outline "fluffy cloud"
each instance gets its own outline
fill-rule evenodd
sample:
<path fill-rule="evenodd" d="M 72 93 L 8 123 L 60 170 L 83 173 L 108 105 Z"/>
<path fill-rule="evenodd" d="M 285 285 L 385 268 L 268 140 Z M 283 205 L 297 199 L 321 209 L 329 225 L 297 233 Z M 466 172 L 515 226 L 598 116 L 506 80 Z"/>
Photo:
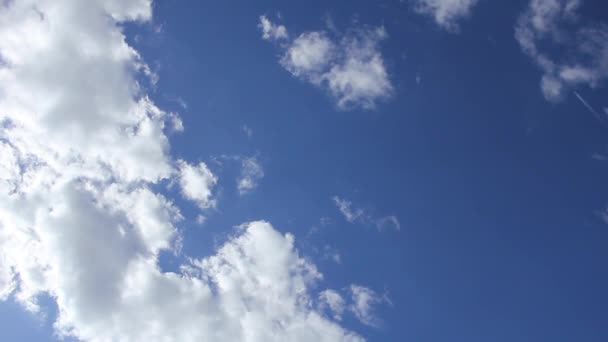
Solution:
<path fill-rule="evenodd" d="M 277 25 L 273 23 L 265 16 L 259 16 L 259 24 L 258 26 L 261 30 L 263 39 L 273 41 L 287 39 L 288 37 L 288 33 L 286 27 L 282 25 Z"/>
<path fill-rule="evenodd" d="M 215 206 L 216 202 L 212 198 L 213 187 L 217 184 L 217 178 L 209 169 L 206 164 L 202 162 L 195 166 L 189 164 L 183 161 L 179 161 L 179 184 L 183 195 L 188 199 L 193 201 L 202 209 L 206 209 Z"/>
<path fill-rule="evenodd" d="M 595 25 L 591 23 L 581 21 L 578 16 L 577 11 L 582 4 L 582 0 L 531 0 L 527 9 L 520 17 L 515 29 L 515 36 L 523 51 L 536 63 L 543 73 L 540 84 L 543 95 L 548 101 L 557 101 L 561 99 L 566 91 L 573 89 L 581 85 L 586 85 L 594 89 L 608 77 L 608 29 L 604 26 Z"/>
<path fill-rule="evenodd" d="M 335 100 L 338 108 L 344 110 L 356 108 L 373 109 L 378 101 L 386 99 L 392 95 L 393 87 L 389 78 L 379 46 L 380 42 L 386 38 L 387 34 L 383 27 L 377 28 L 362 28 L 350 30 L 347 34 L 340 37 L 332 37 L 328 32 L 320 31 L 305 32 L 286 44 L 281 44 L 280 48 L 284 51 L 280 62 L 283 67 L 296 77 L 317 86 L 327 89 Z M 263 38 L 267 35 L 263 28 L 267 18 L 263 17 L 261 23 Z"/>
<path fill-rule="evenodd" d="M 264 176 L 264 172 L 262 167 L 260 163 L 256 157 L 249 157 L 245 158 L 240 158 L 241 164 L 241 173 L 237 181 L 237 187 L 240 195 L 246 194 L 254 190 L 258 185 L 261 180 Z"/>
<path fill-rule="evenodd" d="M 478 0 L 414 0 L 414 9 L 419 13 L 428 15 L 433 17 L 436 23 L 441 27 L 449 31 L 454 32 L 458 31 L 459 27 L 457 22 L 461 19 L 469 16 L 473 7 L 477 4 Z"/>
<path fill-rule="evenodd" d="M 293 41 L 285 53 L 281 61 L 282 65 L 295 76 L 308 79 L 311 83 L 320 84 L 323 80 L 323 75 L 336 53 L 336 47 L 332 40 L 323 32 L 307 32 L 302 34 Z"/>
<path fill-rule="evenodd" d="M 338 196 L 333 196 L 332 199 L 334 203 L 347 222 L 351 223 L 355 223 L 375 226 L 380 231 L 388 227 L 399 231 L 401 227 L 397 217 L 393 215 L 378 217 L 373 216 L 372 214 L 362 208 L 355 207 L 351 201 L 341 198 Z"/>
<path fill-rule="evenodd" d="M 178 273 L 162 271 L 158 263 L 159 253 L 178 249 L 180 212 L 171 200 L 158 192 L 162 181 L 175 179 L 181 186 L 183 195 L 205 208 L 212 204 L 211 191 L 216 179 L 204 164 L 193 165 L 171 159 L 166 132 L 180 117 L 160 110 L 146 95 L 138 79 L 141 74 L 150 76 L 150 71 L 136 51 L 127 44 L 120 23 L 131 20 L 146 21 L 152 17 L 150 0 L 119 1 L 23 0 L 4 2 L 0 15 L 0 269 L 0 300 L 12 296 L 32 313 L 41 310 L 38 300 L 41 295 L 48 295 L 56 302 L 58 313 L 54 326 L 58 334 L 88 341 L 362 341 L 361 337 L 346 330 L 316 309 L 318 296 L 311 290 L 323 278 L 315 266 L 298 255 L 291 234 L 283 235 L 266 222 L 251 222 L 209 257 L 185 262 Z"/>

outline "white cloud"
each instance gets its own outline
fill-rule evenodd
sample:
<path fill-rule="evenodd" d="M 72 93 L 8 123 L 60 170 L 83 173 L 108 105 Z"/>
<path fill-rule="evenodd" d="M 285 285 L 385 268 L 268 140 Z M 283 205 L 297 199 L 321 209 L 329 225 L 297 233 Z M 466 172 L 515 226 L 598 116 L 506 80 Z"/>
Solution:
<path fill-rule="evenodd" d="M 364 213 L 363 209 L 359 208 L 354 209 L 352 202 L 341 198 L 335 195 L 332 199 L 337 207 L 344 217 L 348 222 L 353 223 L 365 217 L 365 213 Z"/>
<path fill-rule="evenodd" d="M 319 295 L 319 305 L 322 310 L 329 309 L 335 320 L 341 320 L 346 306 L 345 302 L 341 295 L 337 292 L 330 289 L 322 291 Z"/>
<path fill-rule="evenodd" d="M 311 82 L 317 84 L 322 82 L 323 76 L 336 54 L 336 47 L 325 32 L 307 32 L 302 34 L 294 40 L 286 51 L 281 61 L 282 65 L 295 76 L 307 79 Z"/>
<path fill-rule="evenodd" d="M 297 78 L 328 90 L 335 100 L 338 108 L 344 110 L 349 110 L 354 108 L 373 109 L 378 101 L 388 99 L 393 94 L 393 87 L 389 78 L 379 46 L 380 42 L 388 37 L 384 27 L 374 28 L 366 28 L 353 29 L 341 37 L 332 37 L 329 33 L 322 31 L 304 32 L 295 39 L 279 47 L 285 51 L 280 61 L 281 65 Z"/>
<path fill-rule="evenodd" d="M 459 28 L 458 21 L 469 16 L 474 6 L 477 4 L 478 0 L 414 0 L 414 9 L 419 13 L 428 15 L 433 17 L 436 23 L 441 27 L 449 31 L 456 32 Z"/>
<path fill-rule="evenodd" d="M 520 17 L 515 29 L 515 36 L 523 51 L 534 60 L 543 73 L 541 80 L 541 89 L 544 96 L 548 101 L 559 101 L 567 90 L 574 89 L 578 86 L 585 85 L 594 88 L 608 78 L 608 29 L 604 26 L 597 26 L 579 19 L 577 11 L 582 4 L 582 0 L 531 0 L 527 9 Z"/>
<path fill-rule="evenodd" d="M 216 201 L 212 197 L 213 189 L 217 183 L 217 178 L 210 170 L 205 163 L 202 162 L 195 166 L 189 164 L 181 160 L 178 161 L 179 171 L 179 184 L 184 197 L 195 202 L 201 209 L 205 209 L 216 206 Z"/>
<path fill-rule="evenodd" d="M 356 223 L 375 226 L 380 232 L 387 227 L 391 227 L 395 230 L 401 230 L 400 222 L 396 216 L 392 215 L 381 217 L 376 217 L 362 208 L 355 207 L 351 201 L 341 198 L 337 196 L 333 196 L 332 199 L 342 215 L 343 215 L 347 222 L 352 223 Z"/>
<path fill-rule="evenodd" d="M 57 305 L 58 313 L 54 326 L 58 335 L 91 341 L 362 341 L 361 337 L 346 330 L 316 310 L 318 295 L 312 290 L 323 278 L 313 264 L 298 255 L 291 235 L 282 235 L 265 221 L 245 224 L 241 233 L 228 241 L 211 257 L 186 262 L 177 274 L 160 270 L 158 258 L 161 251 L 178 251 L 181 237 L 176 226 L 182 219 L 179 210 L 170 199 L 157 192 L 163 181 L 177 176 L 185 196 L 206 207 L 211 205 L 211 189 L 215 179 L 204 164 L 194 165 L 172 160 L 165 132 L 175 117 L 162 111 L 146 95 L 143 86 L 137 81 L 139 73 L 149 74 L 148 69 L 135 50 L 127 44 L 119 22 L 127 20 L 150 20 L 152 4 L 146 0 L 93 0 L 87 1 L 55 0 L 4 1 L 0 15 L 0 54 L 4 63 L 0 68 L 0 299 L 12 296 L 30 311 L 39 312 L 38 298 L 47 294 Z"/>
<path fill-rule="evenodd" d="M 359 321 L 366 325 L 377 327 L 380 321 L 374 314 L 374 306 L 383 302 L 385 298 L 379 296 L 372 289 L 357 285 L 351 285 L 350 290 L 353 303 L 350 307 L 351 310 Z"/>
<path fill-rule="evenodd" d="M 248 157 L 246 158 L 241 158 L 241 173 L 237 181 L 237 187 L 240 195 L 246 194 L 254 190 L 259 184 L 259 183 L 264 176 L 264 172 L 262 167 L 260 163 L 256 157 Z"/>
<path fill-rule="evenodd" d="M 263 39 L 272 41 L 283 40 L 288 39 L 288 33 L 286 27 L 282 25 L 277 25 L 271 22 L 266 16 L 263 15 L 259 17 L 259 22 L 258 26 L 261 30 Z"/>

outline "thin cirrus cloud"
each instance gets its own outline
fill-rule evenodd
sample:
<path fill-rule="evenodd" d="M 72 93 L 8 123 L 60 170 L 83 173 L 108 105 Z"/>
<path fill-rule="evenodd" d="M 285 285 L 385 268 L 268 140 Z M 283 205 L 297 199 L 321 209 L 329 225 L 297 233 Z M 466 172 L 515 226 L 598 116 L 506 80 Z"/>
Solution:
<path fill-rule="evenodd" d="M 583 22 L 579 19 L 578 10 L 583 4 L 583 0 L 531 0 L 526 10 L 520 17 L 515 27 L 515 36 L 523 52 L 530 57 L 543 73 L 540 83 L 540 88 L 547 101 L 556 102 L 563 98 L 565 93 L 583 85 L 593 88 L 597 87 L 608 78 L 608 31 L 606 27 L 587 22 Z"/>
<path fill-rule="evenodd" d="M 366 287 L 354 284 L 350 286 L 349 291 L 351 295 L 352 302 L 353 302 L 349 309 L 359 321 L 368 326 L 377 327 L 382 323 L 375 314 L 374 311 L 375 307 L 384 302 L 391 304 L 387 296 L 381 296 L 372 290 Z"/>
<path fill-rule="evenodd" d="M 270 223 L 259 221 L 247 223 L 212 255 L 201 259 L 186 258 L 178 272 L 164 272 L 158 262 L 161 251 L 177 251 L 182 216 L 176 203 L 158 191 L 164 181 L 179 182 L 183 196 L 204 208 L 212 206 L 215 177 L 205 165 L 176 160 L 171 156 L 168 132 L 180 132 L 178 114 L 163 112 L 145 92 L 140 75 L 150 76 L 150 70 L 136 50 L 127 43 L 121 27 L 124 22 L 149 22 L 152 17 L 152 2 L 147 0 L 117 1 L 24 0 L 4 2 L 0 17 L 0 51 L 3 61 L 0 71 L 0 286 L 0 300 L 12 298 L 31 312 L 43 314 L 39 299 L 42 294 L 53 300 L 58 308 L 53 327 L 59 337 L 68 336 L 85 341 L 242 341 L 363 341 L 362 336 L 348 330 L 316 308 L 317 294 L 322 275 L 313 264 L 297 253 L 292 235 L 279 233 Z"/>
<path fill-rule="evenodd" d="M 341 321 L 345 313 L 351 313 L 360 323 L 373 327 L 377 327 L 382 323 L 375 313 L 375 307 L 383 303 L 391 303 L 387 296 L 381 296 L 371 289 L 360 285 L 352 284 L 346 291 L 349 298 L 348 301 L 338 291 L 330 289 L 324 290 L 319 294 L 318 303 L 320 310 L 329 311 L 336 321 Z"/>
<path fill-rule="evenodd" d="M 378 217 L 373 216 L 370 212 L 362 208 L 356 206 L 349 200 L 333 195 L 332 200 L 346 221 L 352 224 L 357 224 L 370 225 L 375 227 L 380 231 L 388 228 L 391 229 L 400 230 L 401 226 L 397 217 L 393 215 Z"/>
<path fill-rule="evenodd" d="M 368 109 L 374 109 L 379 101 L 388 99 L 394 91 L 379 46 L 382 41 L 388 37 L 384 27 L 352 29 L 345 34 L 336 37 L 325 31 L 315 31 L 305 32 L 290 41 L 285 26 L 272 23 L 266 16 L 261 16 L 259 26 L 262 32 L 262 38 L 276 43 L 282 53 L 280 64 L 296 78 L 310 83 L 315 86 L 326 89 L 336 102 L 337 109 L 348 110 L 357 108 Z"/>
<path fill-rule="evenodd" d="M 264 171 L 262 166 L 258 159 L 254 156 L 255 157 L 244 157 L 240 158 L 241 168 L 240 174 L 237 180 L 237 188 L 240 195 L 244 195 L 251 192 L 258 187 L 259 183 L 263 179 L 264 175 Z"/>
<path fill-rule="evenodd" d="M 427 15 L 432 17 L 437 25 L 446 30 L 452 32 L 459 32 L 459 20 L 466 18 L 470 16 L 473 8 L 477 4 L 478 0 L 414 0 L 413 2 L 414 10 L 421 14 Z"/>

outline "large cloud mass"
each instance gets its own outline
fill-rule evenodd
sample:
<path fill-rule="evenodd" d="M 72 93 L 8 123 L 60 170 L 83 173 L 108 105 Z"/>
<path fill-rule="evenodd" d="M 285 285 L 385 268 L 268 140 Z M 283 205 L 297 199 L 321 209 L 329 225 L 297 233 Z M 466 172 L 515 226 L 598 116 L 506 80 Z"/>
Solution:
<path fill-rule="evenodd" d="M 127 44 L 119 23 L 125 21 L 146 21 L 151 19 L 151 3 L 147 0 L 22 0 L 3 2 L 0 14 L 0 280 L 0 299 L 12 297 L 33 313 L 40 310 L 38 298 L 47 294 L 57 303 L 58 311 L 55 326 L 58 333 L 90 341 L 359 341 L 361 337 L 344 329 L 314 309 L 317 296 L 310 293 L 311 287 L 323 277 L 311 263 L 300 257 L 293 247 L 293 236 L 280 234 L 267 222 L 248 223 L 213 256 L 184 263 L 179 273 L 163 272 L 157 262 L 160 251 L 174 249 L 179 235 L 180 212 L 174 203 L 156 190 L 162 180 L 174 178 L 181 184 L 184 196 L 205 208 L 214 204 L 210 190 L 217 178 L 202 164 L 195 166 L 170 158 L 166 125 L 176 121 L 176 115 L 159 109 L 147 96 L 136 76 L 151 73 L 136 51 Z"/>

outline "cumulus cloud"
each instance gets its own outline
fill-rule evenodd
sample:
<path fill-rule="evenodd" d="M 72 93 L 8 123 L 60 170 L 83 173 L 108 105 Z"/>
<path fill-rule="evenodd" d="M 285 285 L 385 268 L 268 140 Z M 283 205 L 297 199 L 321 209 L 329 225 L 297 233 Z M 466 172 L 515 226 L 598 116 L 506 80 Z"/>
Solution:
<path fill-rule="evenodd" d="M 374 109 L 378 101 L 387 99 L 392 95 L 393 89 L 379 46 L 381 42 L 388 36 L 383 26 L 376 28 L 362 28 L 354 29 L 343 35 L 336 37 L 325 31 L 311 31 L 300 34 L 297 38 L 280 45 L 284 55 L 280 58 L 280 64 L 295 77 L 327 90 L 335 100 L 338 108 L 342 110 L 347 110 L 357 108 Z M 263 39 L 266 31 L 262 29 Z M 260 26 L 264 26 L 262 20 Z"/>
<path fill-rule="evenodd" d="M 535 63 L 543 72 L 540 83 L 541 91 L 546 99 L 553 102 L 561 100 L 567 91 L 575 89 L 582 84 L 596 89 L 608 76 L 608 27 L 580 20 L 578 12 L 583 0 L 531 0 L 527 9 L 520 17 L 515 28 L 515 36 L 524 53 L 531 57 Z"/>
<path fill-rule="evenodd" d="M 419 13 L 431 16 L 440 27 L 452 32 L 457 32 L 459 29 L 458 21 L 469 16 L 474 6 L 477 4 L 478 0 L 414 0 L 414 9 Z"/>
<path fill-rule="evenodd" d="M 215 206 L 216 202 L 212 197 L 212 192 L 214 187 L 217 183 L 217 178 L 210 170 L 205 163 L 202 162 L 197 165 L 191 165 L 186 162 L 180 160 L 178 163 L 179 167 L 179 184 L 183 195 L 188 199 L 193 201 L 202 209 L 206 209 Z"/>
<path fill-rule="evenodd" d="M 334 59 L 336 51 L 336 46 L 326 33 L 322 32 L 305 32 L 296 38 L 291 44 L 285 53 L 281 61 L 282 65 L 295 76 L 308 79 L 311 83 L 319 84 L 323 81 L 324 73 L 328 67 L 329 63 Z"/>
<path fill-rule="evenodd" d="M 203 163 L 194 165 L 172 159 L 166 134 L 177 114 L 166 114 L 148 97 L 138 79 L 139 75 L 149 76 L 149 70 L 137 52 L 127 44 L 120 23 L 127 21 L 146 21 L 151 19 L 151 2 L 147 0 L 92 0 L 88 1 L 56 0 L 5 1 L 0 12 L 0 150 L 0 300 L 11 296 L 32 312 L 40 312 L 39 297 L 47 294 L 56 304 L 58 312 L 54 326 L 58 336 L 70 336 L 86 341 L 363 341 L 361 337 L 345 329 L 316 309 L 318 297 L 313 291 L 322 279 L 321 273 L 295 251 L 293 235 L 279 233 L 268 223 L 261 221 L 246 224 L 213 255 L 200 259 L 187 259 L 178 272 L 164 272 L 158 264 L 159 253 L 178 249 L 180 212 L 173 201 L 158 192 L 163 180 L 176 180 L 181 186 L 183 195 L 205 208 L 212 204 L 211 190 L 216 178 Z"/>
<path fill-rule="evenodd" d="M 240 195 L 246 194 L 254 190 L 259 184 L 259 183 L 264 176 L 264 172 L 262 166 L 256 157 L 247 157 L 245 158 L 240 158 L 241 162 L 241 173 L 237 181 L 237 187 Z"/>
<path fill-rule="evenodd" d="M 334 203 L 347 222 L 369 225 L 376 227 L 380 231 L 389 228 L 397 230 L 401 228 L 399 220 L 396 216 L 392 215 L 380 217 L 376 217 L 366 210 L 359 207 L 355 207 L 351 201 L 341 198 L 338 196 L 333 196 L 332 199 Z"/>

